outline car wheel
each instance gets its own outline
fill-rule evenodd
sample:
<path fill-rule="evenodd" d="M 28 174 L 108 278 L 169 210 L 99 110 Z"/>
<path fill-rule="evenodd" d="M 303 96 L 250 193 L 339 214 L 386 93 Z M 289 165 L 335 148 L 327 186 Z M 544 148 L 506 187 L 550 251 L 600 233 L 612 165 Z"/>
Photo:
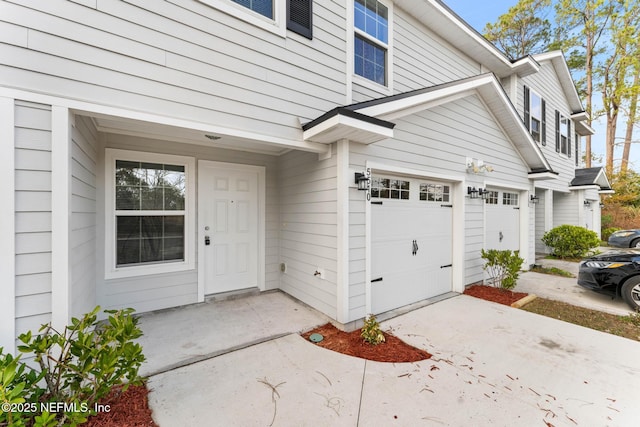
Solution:
<path fill-rule="evenodd" d="M 630 245 L 631 248 L 636 248 L 640 249 L 640 239 L 636 239 L 632 241 Z"/>
<path fill-rule="evenodd" d="M 634 310 L 640 310 L 640 276 L 634 276 L 626 281 L 622 286 L 621 293 L 626 303 Z"/>

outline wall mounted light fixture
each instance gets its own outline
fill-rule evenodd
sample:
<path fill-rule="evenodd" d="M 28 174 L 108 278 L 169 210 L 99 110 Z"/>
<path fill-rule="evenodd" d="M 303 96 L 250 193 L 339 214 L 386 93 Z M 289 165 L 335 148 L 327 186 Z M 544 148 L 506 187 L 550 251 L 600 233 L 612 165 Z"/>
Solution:
<path fill-rule="evenodd" d="M 355 175 L 355 182 L 358 186 L 358 190 L 365 190 L 363 191 L 369 190 L 370 186 L 370 178 L 366 172 L 362 173 L 356 172 Z"/>
<path fill-rule="evenodd" d="M 591 206 L 591 202 L 588 200 L 584 200 L 583 204 L 587 207 Z"/>
<path fill-rule="evenodd" d="M 530 200 L 531 204 L 538 204 L 539 200 L 539 197 L 532 194 L 531 196 L 530 194 Z"/>
<path fill-rule="evenodd" d="M 605 207 L 605 205 L 602 201 L 601 203 L 600 201 L 599 206 L 601 209 Z"/>
<path fill-rule="evenodd" d="M 481 188 L 476 189 L 475 187 L 468 187 L 467 191 L 467 195 L 468 195 L 470 199 L 476 199 L 480 198 L 485 200 L 488 196 L 489 191 L 485 189 Z"/>

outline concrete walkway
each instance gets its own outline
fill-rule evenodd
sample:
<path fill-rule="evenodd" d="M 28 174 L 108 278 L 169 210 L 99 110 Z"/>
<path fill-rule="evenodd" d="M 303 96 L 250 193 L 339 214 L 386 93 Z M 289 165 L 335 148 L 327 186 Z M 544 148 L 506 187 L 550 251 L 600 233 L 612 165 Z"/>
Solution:
<path fill-rule="evenodd" d="M 559 260 L 539 258 L 536 263 L 545 267 L 555 267 L 569 272 L 576 276 L 572 278 L 532 272 L 521 273 L 514 291 L 535 294 L 540 297 L 617 315 L 627 315 L 633 313 L 629 306 L 619 297 L 613 299 L 609 296 L 600 294 L 580 287 L 577 282 L 579 263 Z"/>
<path fill-rule="evenodd" d="M 592 425 L 625 426 L 636 425 L 640 415 L 640 388 L 636 386 L 639 374 L 640 343 L 493 303 L 462 295 L 413 311 L 382 323 L 383 327 L 413 345 L 431 352 L 435 357 L 421 362 L 394 364 L 373 362 L 347 356 L 317 347 L 296 334 L 290 334 L 156 375 L 149 379 L 149 400 L 155 421 L 161 426 L 361 426 L 470 425 L 525 426 L 550 424 L 556 426 Z M 163 351 L 171 355 L 181 345 L 167 340 Z M 189 325 L 184 325 L 184 336 L 193 332 Z M 255 300 L 256 310 L 261 311 L 262 300 Z M 303 329 L 301 325 L 289 324 L 290 329 Z M 202 341 L 195 333 L 190 342 Z M 210 328 L 225 329 L 207 321 Z"/>

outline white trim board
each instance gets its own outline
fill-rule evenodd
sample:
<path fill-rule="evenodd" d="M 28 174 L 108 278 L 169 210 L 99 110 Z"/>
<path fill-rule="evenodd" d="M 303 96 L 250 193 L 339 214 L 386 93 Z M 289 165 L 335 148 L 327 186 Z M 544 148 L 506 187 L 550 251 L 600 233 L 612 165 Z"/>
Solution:
<path fill-rule="evenodd" d="M 0 299 L 0 347 L 4 347 L 5 353 L 14 354 L 16 334 L 15 327 L 15 172 L 15 99 L 1 97 L 0 102 L 0 141 L 4 141 L 0 146 L 0 168 L 4 171 L 4 177 L 0 182 L 0 196 L 3 201 L 0 213 L 0 257 L 2 264 L 0 271 L 0 291 L 2 295 Z"/>

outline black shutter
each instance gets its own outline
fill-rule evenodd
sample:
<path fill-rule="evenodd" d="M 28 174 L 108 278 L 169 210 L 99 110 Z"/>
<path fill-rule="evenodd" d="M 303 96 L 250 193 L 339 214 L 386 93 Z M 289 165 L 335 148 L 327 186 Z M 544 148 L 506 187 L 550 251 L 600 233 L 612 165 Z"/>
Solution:
<path fill-rule="evenodd" d="M 287 29 L 299 34 L 309 39 L 312 39 L 312 0 L 287 0 Z"/>
<path fill-rule="evenodd" d="M 556 147 L 555 145 L 556 152 L 560 152 L 560 114 L 558 110 L 555 110 L 555 137 Z"/>
<path fill-rule="evenodd" d="M 546 147 L 546 103 L 544 99 L 541 99 L 541 116 L 542 114 L 541 121 L 541 144 Z"/>
<path fill-rule="evenodd" d="M 577 133 L 574 135 L 575 139 L 575 165 L 578 166 L 579 166 L 579 152 L 580 140 L 578 135 Z"/>
<path fill-rule="evenodd" d="M 571 122 L 568 118 L 567 120 L 567 154 L 570 159 L 571 156 Z"/>
<path fill-rule="evenodd" d="M 525 84 L 524 89 L 524 122 L 527 129 L 528 130 L 530 130 L 530 94 L 529 89 Z"/>

